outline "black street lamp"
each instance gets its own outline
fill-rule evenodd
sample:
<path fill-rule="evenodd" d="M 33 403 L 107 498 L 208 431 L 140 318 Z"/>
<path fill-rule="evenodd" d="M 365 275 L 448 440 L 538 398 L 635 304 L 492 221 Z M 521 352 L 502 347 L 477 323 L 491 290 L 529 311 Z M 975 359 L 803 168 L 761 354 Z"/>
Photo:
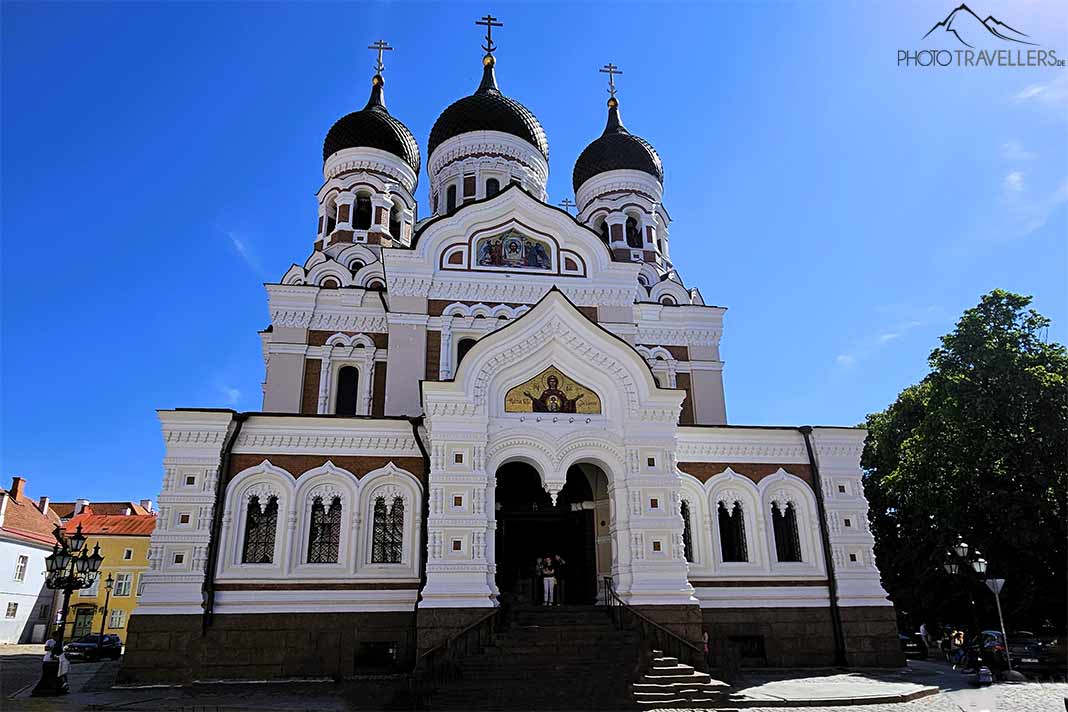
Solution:
<path fill-rule="evenodd" d="M 46 588 L 64 591 L 59 627 L 54 635 L 53 660 L 43 663 L 42 676 L 31 694 L 37 696 L 66 694 L 68 690 L 65 682 L 58 677 L 59 664 L 58 657 L 63 653 L 64 641 L 70 598 L 73 591 L 90 587 L 96 579 L 104 557 L 99 553 L 99 544 L 95 545 L 91 555 L 85 548 L 86 540 L 80 523 L 74 533 L 66 538 L 61 527 L 56 527 L 53 533 L 57 541 L 51 554 L 45 559 L 46 571 Z"/>
<path fill-rule="evenodd" d="M 999 618 L 1000 630 L 1005 651 L 1007 671 L 1005 676 L 1008 680 L 1019 681 L 1025 680 L 1024 676 L 1012 670 L 1009 644 L 1000 603 L 1000 592 L 1005 582 L 1005 579 L 986 578 L 988 563 L 977 548 L 973 550 L 966 542 L 958 537 L 958 542 L 946 552 L 947 558 L 944 567 L 949 574 L 956 575 L 963 569 L 970 567 L 990 591 L 994 594 Z"/>
<path fill-rule="evenodd" d="M 106 596 L 100 630 L 101 642 L 101 646 L 103 643 L 103 639 L 106 617 L 107 617 L 110 597 L 114 584 L 113 574 L 109 573 L 107 579 L 105 580 Z"/>

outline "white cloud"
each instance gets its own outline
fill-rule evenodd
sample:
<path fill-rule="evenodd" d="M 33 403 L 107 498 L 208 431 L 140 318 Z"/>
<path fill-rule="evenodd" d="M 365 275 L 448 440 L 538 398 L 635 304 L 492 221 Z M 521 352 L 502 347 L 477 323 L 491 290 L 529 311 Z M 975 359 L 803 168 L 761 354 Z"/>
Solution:
<path fill-rule="evenodd" d="M 1018 141 L 1009 141 L 1001 145 L 1000 150 L 1001 159 L 1012 161 L 1020 161 L 1033 160 L 1039 158 L 1037 153 L 1025 150 Z"/>
<path fill-rule="evenodd" d="M 926 325 L 928 321 L 918 320 L 909 320 L 897 324 L 891 328 L 883 331 L 874 337 L 866 339 L 860 342 L 851 350 L 837 355 L 835 359 L 836 364 L 842 368 L 850 368 L 856 365 L 860 360 L 876 353 L 888 344 L 905 336 L 912 330 Z M 940 307 L 930 306 L 925 309 L 928 313 L 932 313 L 941 311 Z"/>
<path fill-rule="evenodd" d="M 1068 103 L 1068 75 L 1061 71 L 1056 78 L 1046 83 L 1037 83 L 1028 85 L 1018 92 L 1013 98 L 1017 103 L 1030 102 L 1049 104 L 1058 104 Z"/>
<path fill-rule="evenodd" d="M 225 233 L 235 251 L 240 258 L 245 262 L 248 267 L 258 274 L 264 274 L 259 259 L 247 238 L 235 231 L 226 229 Z"/>
<path fill-rule="evenodd" d="M 1003 181 L 1003 187 L 1005 191 L 1010 192 L 1018 193 L 1023 191 L 1025 187 L 1024 182 L 1024 176 L 1022 172 L 1018 171 L 1014 171 L 1007 174 Z"/>
<path fill-rule="evenodd" d="M 225 404 L 229 406 L 236 405 L 240 400 L 241 396 L 241 392 L 239 389 L 225 385 L 221 385 L 220 388 Z"/>

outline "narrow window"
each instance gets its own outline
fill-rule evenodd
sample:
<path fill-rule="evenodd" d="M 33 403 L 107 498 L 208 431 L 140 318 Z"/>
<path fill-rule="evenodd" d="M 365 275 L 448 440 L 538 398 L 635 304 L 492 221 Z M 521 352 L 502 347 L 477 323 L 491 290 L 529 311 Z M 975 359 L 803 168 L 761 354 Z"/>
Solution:
<path fill-rule="evenodd" d="M 372 211 L 372 207 L 370 197 L 365 195 L 361 195 L 356 197 L 353 225 L 354 229 L 361 230 L 366 230 L 371 227 Z"/>
<path fill-rule="evenodd" d="M 400 211 L 395 205 L 390 212 L 389 223 L 389 233 L 392 238 L 396 240 L 399 240 L 401 236 L 401 230 Z"/>
<path fill-rule="evenodd" d="M 718 506 L 718 519 L 720 535 L 722 557 L 724 562 L 748 562 L 743 510 L 740 502 L 734 502 L 732 507 L 728 508 L 727 504 L 721 501 Z"/>
<path fill-rule="evenodd" d="M 476 343 L 476 339 L 470 338 L 460 339 L 457 348 L 457 365 L 466 354 Z"/>
<path fill-rule="evenodd" d="M 242 563 L 265 564 L 273 563 L 278 510 L 278 504 L 277 497 L 273 496 L 269 497 L 266 506 L 262 508 L 258 496 L 254 496 L 249 499 L 247 510 L 245 536 L 243 550 Z"/>
<path fill-rule="evenodd" d="M 385 496 L 375 498 L 373 514 L 372 553 L 372 563 L 402 563 L 404 510 L 404 502 L 402 497 L 395 497 L 387 511 L 387 505 Z"/>
<path fill-rule="evenodd" d="M 494 196 L 500 192 L 500 185 L 499 181 L 495 178 L 491 178 L 486 181 L 486 197 L 489 198 Z"/>
<path fill-rule="evenodd" d="M 603 241 L 606 243 L 610 243 L 609 225 L 606 220 L 601 220 L 599 228 L 599 232 Z"/>
<path fill-rule="evenodd" d="M 643 244 L 640 227 L 637 220 L 632 217 L 627 217 L 625 230 L 626 234 L 626 241 L 629 247 L 638 249 L 642 248 Z"/>
<path fill-rule="evenodd" d="M 17 602 L 8 602 L 6 610 L 5 617 L 10 619 L 15 618 L 17 614 L 18 604 Z"/>
<path fill-rule="evenodd" d="M 681 513 L 683 521 L 683 536 L 684 556 L 687 561 L 692 563 L 694 560 L 692 538 L 690 510 L 689 504 L 685 499 L 681 503 Z"/>
<path fill-rule="evenodd" d="M 357 415 L 357 400 L 358 372 L 356 367 L 350 366 L 345 366 L 339 369 L 338 375 L 335 412 L 339 415 Z"/>
<path fill-rule="evenodd" d="M 447 188 L 446 197 L 446 212 L 450 213 L 456 209 L 457 197 L 457 189 L 455 185 L 451 185 Z"/>
<path fill-rule="evenodd" d="M 25 580 L 25 576 L 28 565 L 28 555 L 19 555 L 17 559 L 14 575 L 14 581 L 21 582 Z"/>
<path fill-rule="evenodd" d="M 327 222 L 327 228 L 326 233 L 329 234 L 333 232 L 336 226 L 336 218 L 333 216 L 329 216 Z"/>
<path fill-rule="evenodd" d="M 772 516 L 775 542 L 778 561 L 783 562 L 801 562 L 800 546 L 795 507 L 793 502 L 786 503 L 785 508 L 778 502 L 773 503 Z"/>
<path fill-rule="evenodd" d="M 125 597 L 130 596 L 131 592 L 133 574 L 129 573 L 116 573 L 114 581 L 113 595 L 117 597 Z"/>
<path fill-rule="evenodd" d="M 322 497 L 316 497 L 313 502 L 311 513 L 311 518 L 307 561 L 314 564 L 337 563 L 338 557 L 340 537 L 342 506 L 340 497 L 334 497 L 328 509 L 324 504 Z"/>

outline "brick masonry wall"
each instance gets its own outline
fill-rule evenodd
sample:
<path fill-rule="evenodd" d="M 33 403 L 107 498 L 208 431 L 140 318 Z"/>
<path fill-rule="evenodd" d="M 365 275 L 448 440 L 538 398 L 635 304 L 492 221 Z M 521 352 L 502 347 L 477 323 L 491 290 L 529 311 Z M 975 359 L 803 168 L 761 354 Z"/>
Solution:
<path fill-rule="evenodd" d="M 678 462 L 679 469 L 703 482 L 725 471 L 728 467 L 738 474 L 749 478 L 755 482 L 759 482 L 762 478 L 777 472 L 780 468 L 812 484 L 811 466 L 804 464 L 733 463 Z"/>
<path fill-rule="evenodd" d="M 372 392 L 371 415 L 374 417 L 383 417 L 385 409 L 386 387 L 387 361 L 377 361 L 374 368 L 373 377 Z"/>
<path fill-rule="evenodd" d="M 425 379 L 435 381 L 440 378 L 439 372 L 441 345 L 441 331 L 429 330 L 427 333 L 427 349 L 425 373 Z"/>
<path fill-rule="evenodd" d="M 355 474 L 357 478 L 361 477 L 392 462 L 398 467 L 411 473 L 425 484 L 426 480 L 425 460 L 421 457 L 353 456 L 295 455 L 285 454 L 234 454 L 231 459 L 229 471 L 227 475 L 227 482 L 239 473 L 266 460 L 298 477 L 309 470 L 320 467 L 329 460 L 337 466 Z"/>
<path fill-rule="evenodd" d="M 410 669 L 415 653 L 415 612 L 341 613 L 322 612 L 313 614 L 297 613 L 265 616 L 256 614 L 218 615 L 202 637 L 200 616 L 135 615 L 131 618 L 126 643 L 131 654 L 124 655 L 118 679 L 121 684 L 170 683 L 218 679 L 251 680 L 348 676 L 359 673 L 356 657 L 360 644 L 366 642 L 391 642 L 397 645 L 398 668 Z"/>
<path fill-rule="evenodd" d="M 301 406 L 301 414 L 316 414 L 318 409 L 318 394 L 322 362 L 318 359 L 305 359 Z"/>
<path fill-rule="evenodd" d="M 692 387 L 690 374 L 686 373 L 679 373 L 676 377 L 677 388 L 685 390 L 686 396 L 681 409 L 679 420 L 679 425 L 690 425 L 694 424 L 694 414 L 692 398 Z"/>

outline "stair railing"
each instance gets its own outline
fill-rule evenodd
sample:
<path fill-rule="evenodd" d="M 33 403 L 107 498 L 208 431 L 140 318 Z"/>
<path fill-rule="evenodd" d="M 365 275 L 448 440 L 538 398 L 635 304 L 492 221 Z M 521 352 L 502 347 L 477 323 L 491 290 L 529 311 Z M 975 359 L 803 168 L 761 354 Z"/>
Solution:
<path fill-rule="evenodd" d="M 499 609 L 495 608 L 439 644 L 421 653 L 417 656 L 410 680 L 413 703 L 416 709 L 422 709 L 440 685 L 463 677 L 461 662 L 464 657 L 479 653 L 494 640 L 497 628 Z"/>
<path fill-rule="evenodd" d="M 701 672 L 709 672 L 707 663 L 702 645 L 688 640 L 646 616 L 624 601 L 617 593 L 611 576 L 605 576 L 603 580 L 604 600 L 617 627 L 621 629 L 634 629 L 639 632 L 642 650 L 640 667 L 647 670 L 653 648 L 662 651 L 665 656 L 673 657 Z"/>

